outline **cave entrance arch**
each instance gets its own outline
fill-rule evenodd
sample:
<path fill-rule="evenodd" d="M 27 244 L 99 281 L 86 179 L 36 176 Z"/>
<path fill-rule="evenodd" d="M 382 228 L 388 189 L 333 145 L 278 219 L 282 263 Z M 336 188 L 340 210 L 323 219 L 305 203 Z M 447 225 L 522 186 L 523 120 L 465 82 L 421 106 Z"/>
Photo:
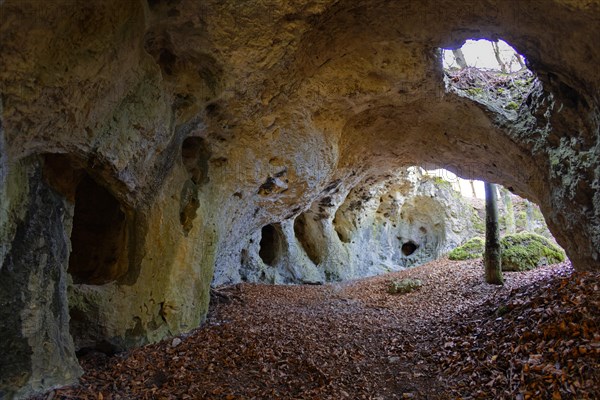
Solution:
<path fill-rule="evenodd" d="M 475 99 L 464 94 L 471 88 L 459 88 L 463 93 L 444 83 L 444 75 L 439 48 L 456 48 L 468 38 L 467 33 L 461 33 L 458 38 L 439 38 L 437 49 L 431 49 L 431 59 L 421 59 L 415 55 L 415 64 L 431 75 L 414 84 L 419 88 L 436 88 L 428 91 L 411 90 L 406 84 L 398 87 L 394 95 L 383 95 L 375 101 L 370 98 L 366 100 L 369 104 L 350 117 L 343 128 L 339 146 L 344 152 L 340 157 L 340 166 L 350 168 L 360 165 L 366 179 L 382 180 L 394 170 L 414 165 L 447 169 L 466 179 L 477 179 L 497 183 L 508 188 L 514 193 L 539 205 L 549 227 L 557 241 L 565 248 L 576 265 L 579 255 L 574 253 L 566 234 L 578 236 L 578 242 L 590 244 L 590 238 L 573 230 L 573 225 L 565 215 L 580 219 L 591 210 L 591 191 L 572 187 L 568 189 L 562 188 L 561 171 L 572 169 L 560 159 L 557 153 L 562 132 L 551 125 L 566 113 L 556 116 L 557 97 L 561 95 L 561 90 L 547 80 L 547 72 L 534 69 L 523 85 L 517 84 L 522 91 L 519 98 L 508 96 L 509 102 L 494 104 L 498 99 L 506 94 L 503 81 L 491 90 L 497 96 L 486 99 Z M 581 202 L 577 212 L 570 209 L 558 193 L 575 198 L 578 191 Z M 527 63 L 539 68 L 539 64 L 523 50 Z M 574 178 L 584 187 L 589 187 L 584 174 Z M 364 39 L 358 39 L 364 47 L 370 46 Z M 400 45 L 399 54 L 407 49 Z M 493 35 L 481 33 L 480 38 Z M 520 42 L 520 48 L 528 48 Z"/>
<path fill-rule="evenodd" d="M 58 192 L 62 194 L 69 203 L 73 204 L 73 215 L 70 239 L 71 247 L 68 270 L 75 284 L 101 285 L 124 278 L 129 269 L 128 251 L 130 216 L 126 208 L 109 189 L 87 171 L 84 162 L 73 156 L 61 154 L 47 154 L 44 158 L 44 178 Z"/>

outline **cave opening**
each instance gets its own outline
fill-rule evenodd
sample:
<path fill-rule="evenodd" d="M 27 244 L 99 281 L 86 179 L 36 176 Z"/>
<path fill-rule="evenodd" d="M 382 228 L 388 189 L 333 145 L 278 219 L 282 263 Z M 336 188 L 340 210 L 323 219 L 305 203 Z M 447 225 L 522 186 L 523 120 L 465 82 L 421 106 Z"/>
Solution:
<path fill-rule="evenodd" d="M 302 213 L 294 220 L 294 233 L 301 246 L 311 261 L 316 265 L 321 264 L 322 258 L 318 246 L 318 240 L 311 231 L 306 214 Z"/>
<path fill-rule="evenodd" d="M 526 58 L 503 40 L 493 40 L 481 39 L 479 40 L 467 40 L 460 48 L 441 49 L 446 88 L 451 91 L 509 115 L 516 113 L 526 98 L 536 80 L 534 73 L 527 68 Z"/>
<path fill-rule="evenodd" d="M 519 53 L 509 44 L 505 40 L 469 39 L 459 48 L 443 49 L 443 64 L 445 69 L 457 69 L 472 68 L 494 70 L 498 70 L 507 73 L 511 73 L 527 69 L 525 56 Z"/>
<path fill-rule="evenodd" d="M 270 224 L 263 227 L 261 231 L 261 239 L 259 243 L 259 256 L 266 265 L 271 266 L 275 266 L 280 257 L 281 249 L 281 236 L 274 225 Z"/>
<path fill-rule="evenodd" d="M 150 396 L 175 391 L 261 397 L 259 392 L 330 397 L 449 397 L 453 393 L 492 398 L 499 392 L 518 397 L 538 391 L 541 397 L 569 396 L 594 382 L 594 369 L 589 367 L 590 344 L 583 326 L 599 326 L 580 319 L 582 307 L 557 311 L 551 302 L 581 298 L 574 289 L 590 281 L 558 285 L 541 279 L 539 286 L 555 297 L 533 297 L 535 285 L 491 291 L 476 281 L 424 281 L 425 289 L 406 296 L 386 296 L 382 283 L 362 298 L 349 296 L 349 285 L 323 285 L 323 296 L 302 298 L 286 308 L 274 299 L 233 298 L 225 313 L 209 313 L 210 276 L 235 280 L 241 247 L 248 247 L 247 267 L 268 272 L 266 280 L 281 282 L 258 258 L 285 271 L 294 259 L 292 208 L 307 209 L 332 179 L 342 180 L 339 194 L 331 195 L 335 202 L 363 177 L 380 179 L 387 169 L 424 161 L 459 167 L 472 162 L 473 176 L 516 186 L 516 192 L 541 203 L 552 227 L 583 269 L 599 269 L 598 144 L 598 64 L 600 53 L 594 43 L 600 12 L 595 2 L 556 0 L 545 2 L 413 2 L 319 2 L 315 5 L 214 2 L 209 5 L 175 0 L 149 0 L 139 3 L 99 2 L 72 13 L 59 3 L 39 17 L 34 2 L 6 2 L 5 64 L 0 139 L 2 168 L 43 151 L 73 151 L 85 158 L 106 160 L 107 170 L 89 169 L 90 175 L 116 197 L 127 220 L 132 268 L 145 269 L 136 287 L 85 287 L 99 309 L 72 314 L 73 319 L 89 319 L 91 328 L 107 326 L 106 337 L 127 336 L 137 318 L 145 339 L 155 341 L 169 335 L 161 358 L 136 352 L 130 364 L 119 358 L 113 386 L 105 387 L 109 373 L 102 370 L 97 383 L 78 388 L 101 397 L 109 390 Z M 443 91 L 442 71 L 432 48 L 455 44 L 467 36 L 504 35 L 525 51 L 547 89 L 527 107 L 501 85 L 486 85 L 491 75 L 456 71 L 445 76 L 465 95 L 502 99 L 503 111 L 526 117 L 513 124 L 475 103 Z M 309 270 L 345 279 L 339 272 L 355 267 L 344 261 L 361 253 L 399 253 L 410 238 L 420 246 L 410 258 L 419 258 L 429 247 L 420 235 L 436 235 L 437 220 L 425 225 L 414 224 L 417 235 L 391 233 L 402 220 L 375 215 L 377 226 L 368 218 L 331 221 L 332 207 L 319 222 L 329 244 L 344 247 L 324 250 L 322 268 Z M 55 366 L 62 343 L 30 339 L 32 373 L 24 371 L 27 387 L 56 386 L 75 379 Z M 204 136 L 214 153 L 230 157 L 227 168 L 220 168 L 213 157 L 209 162 L 211 183 L 195 198 L 199 185 L 207 176 L 193 160 L 198 139 L 182 140 L 187 131 Z M 53 331 L 53 313 L 28 306 L 4 307 Z M 273 168 L 289 171 L 289 188 L 255 195 Z M 145 379 L 123 380 L 122 366 L 142 367 L 141 358 L 165 365 L 161 370 L 139 368 Z M 206 71 L 215 56 L 224 75 L 222 93 L 205 89 L 219 80 Z M 529 355 L 554 331 L 560 333 L 553 354 Z M 455 304 L 422 295 L 435 286 L 464 302 Z M 23 297 L 46 299 L 44 287 L 31 279 Z M 560 316 L 576 316 L 568 333 L 560 331 Z M 85 226 L 84 212 L 71 203 L 65 212 L 67 222 L 74 211 Z M 190 332 L 206 319 L 209 323 L 195 344 Z M 367 259 L 384 272 L 391 263 L 382 263 L 378 254 Z M 300 298 L 298 289 L 290 296 L 276 288 L 264 288 L 280 297 Z M 2 250 L 14 243 L 2 225 Z M 145 54 L 140 42 L 148 37 L 157 42 Z M 223 112 L 201 111 L 204 98 Z M 183 331 L 188 342 L 177 348 L 174 336 Z M 178 217 L 186 232 L 198 221 L 189 238 L 181 237 Z M 49 282 L 64 296 L 66 291 L 63 280 Z M 437 276 L 459 277 L 452 265 Z M 38 241 L 18 239 L 35 253 Z M 206 347 L 207 357 L 183 352 Z M 376 235 L 379 240 L 380 247 L 362 245 Z M 67 243 L 70 235 L 59 230 L 55 237 Z M 365 200 L 355 214 L 377 203 Z M 78 180 L 72 192 L 83 202 Z M 64 274 L 69 251 L 62 247 Z M 232 288 L 245 295 L 250 285 Z M 569 332 L 584 337 L 572 344 Z M 180 179 L 189 185 L 180 197 Z M 387 308 L 393 304 L 412 306 L 404 309 Z M 239 328 L 239 335 L 223 329 Z M 212 357 L 210 365 L 197 364 Z"/>
<path fill-rule="evenodd" d="M 71 238 L 72 249 L 69 259 L 68 271 L 76 284 L 101 285 L 119 279 L 127 273 L 127 261 L 124 255 L 126 251 L 127 232 L 126 215 L 117 199 L 105 188 L 98 184 L 89 174 L 85 173 L 77 186 L 75 194 L 75 205 Z"/>
<path fill-rule="evenodd" d="M 71 250 L 68 263 L 68 272 L 75 284 L 100 285 L 123 278 L 128 274 L 128 216 L 123 205 L 110 191 L 88 172 L 86 161 L 70 154 L 56 154 L 50 153 L 43 156 L 44 163 L 43 174 L 45 181 L 57 192 L 64 196 L 65 200 L 74 205 L 70 238 Z"/>
<path fill-rule="evenodd" d="M 415 253 L 419 246 L 415 242 L 411 241 L 409 241 L 404 243 L 403 244 L 401 248 L 403 255 L 405 256 L 409 256 Z"/>

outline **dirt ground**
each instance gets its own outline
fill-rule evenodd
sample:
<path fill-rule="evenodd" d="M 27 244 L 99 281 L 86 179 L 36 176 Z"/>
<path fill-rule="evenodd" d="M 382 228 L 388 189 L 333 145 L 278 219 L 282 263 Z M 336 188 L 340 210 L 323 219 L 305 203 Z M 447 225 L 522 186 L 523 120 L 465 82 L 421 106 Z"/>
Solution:
<path fill-rule="evenodd" d="M 93 352 L 80 359 L 85 372 L 78 385 L 49 392 L 35 399 L 414 399 L 600 399 L 600 275 L 575 273 L 569 263 L 543 267 L 534 271 L 505 274 L 505 285 L 500 287 L 485 284 L 481 260 L 457 262 L 442 259 L 423 266 L 383 276 L 320 286 L 277 286 L 246 284 L 218 288 L 214 294 L 210 315 L 203 326 L 191 333 L 110 357 Z M 423 287 L 406 294 L 388 294 L 389 283 L 406 278 L 420 279 Z"/>

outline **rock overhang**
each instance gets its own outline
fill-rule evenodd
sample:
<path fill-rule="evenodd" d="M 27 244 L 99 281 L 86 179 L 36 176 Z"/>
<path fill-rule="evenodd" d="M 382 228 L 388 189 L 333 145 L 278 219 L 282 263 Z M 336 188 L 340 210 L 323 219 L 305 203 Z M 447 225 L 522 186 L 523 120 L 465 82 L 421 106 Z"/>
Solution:
<path fill-rule="evenodd" d="M 349 192 L 362 185 L 366 191 L 403 166 L 426 163 L 446 166 L 466 175 L 500 182 L 540 204 L 552 230 L 578 269 L 596 269 L 600 264 L 600 165 L 598 81 L 600 5 L 590 1 L 471 2 L 435 1 L 427 2 L 321 1 L 298 3 L 160 1 L 124 3 L 110 0 L 73 8 L 54 3 L 41 10 L 38 1 L 4 1 L 2 5 L 0 88 L 2 92 L 2 195 L 7 198 L 0 229 L 3 248 L 12 249 L 15 229 L 23 223 L 22 176 L 30 180 L 40 155 L 62 153 L 80 159 L 123 206 L 136 212 L 127 261 L 139 275 L 126 285 L 110 285 L 81 295 L 80 301 L 97 300 L 106 338 L 131 337 L 129 343 L 139 343 L 195 327 L 205 314 L 212 271 L 240 265 L 241 250 L 248 237 L 260 241 L 259 233 L 265 225 L 278 224 L 293 237 L 293 219 L 312 209 L 330 223 Z M 514 124 L 475 104 L 446 92 L 437 48 L 459 46 L 466 38 L 503 38 L 525 56 L 542 84 L 529 98 L 527 109 Z M 182 143 L 201 142 L 204 150 L 198 163 L 182 154 Z M 275 191 L 259 193 L 269 179 L 285 182 Z M 340 240 L 333 224 L 327 226 L 330 240 Z M 317 208 L 326 196 L 333 207 Z M 199 170 L 210 179 L 198 185 Z M 311 262 L 301 254 L 288 260 Z M 63 229 L 71 230 L 68 212 Z M 327 191 L 334 181 L 337 195 Z M 276 176 L 285 170 L 287 182 Z"/>

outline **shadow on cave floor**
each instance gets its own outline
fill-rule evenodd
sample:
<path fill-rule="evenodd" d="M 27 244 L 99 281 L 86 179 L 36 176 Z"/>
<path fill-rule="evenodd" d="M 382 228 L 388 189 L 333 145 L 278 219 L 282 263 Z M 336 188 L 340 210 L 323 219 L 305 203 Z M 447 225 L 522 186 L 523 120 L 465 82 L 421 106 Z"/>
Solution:
<path fill-rule="evenodd" d="M 219 288 L 207 323 L 190 334 L 138 349 L 111 358 L 92 356 L 81 360 L 86 372 L 79 385 L 55 391 L 55 398 L 82 398 L 127 399 L 294 399 L 511 398 L 600 398 L 600 364 L 600 274 L 576 274 L 567 262 L 527 272 L 505 273 L 505 285 L 501 287 L 484 284 L 481 260 L 453 262 L 442 259 L 422 266 L 383 276 L 323 286 L 279 286 L 244 284 Z M 389 284 L 406 277 L 422 281 L 421 289 L 402 295 L 389 294 Z"/>

